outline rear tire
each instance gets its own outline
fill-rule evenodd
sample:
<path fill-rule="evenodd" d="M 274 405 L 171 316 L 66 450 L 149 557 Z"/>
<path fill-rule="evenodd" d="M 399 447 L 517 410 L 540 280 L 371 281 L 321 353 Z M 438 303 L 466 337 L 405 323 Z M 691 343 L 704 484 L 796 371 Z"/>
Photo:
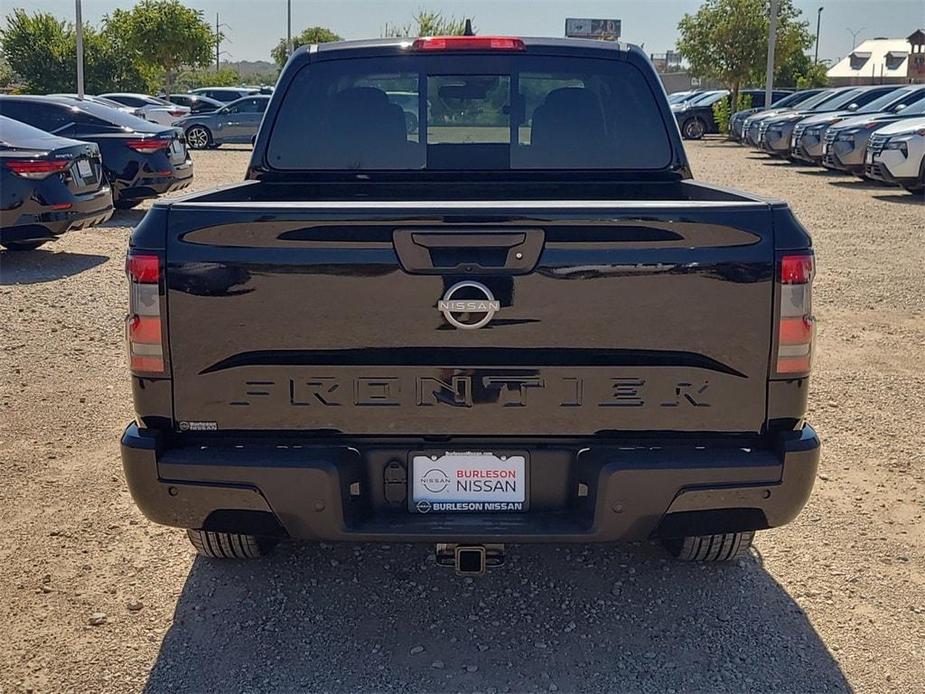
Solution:
<path fill-rule="evenodd" d="M 192 149 L 199 150 L 210 148 L 212 145 L 212 134 L 206 127 L 199 125 L 193 125 L 185 133 L 187 145 Z"/>
<path fill-rule="evenodd" d="M 46 243 L 46 240 L 32 240 L 30 241 L 8 241 L 1 244 L 3 247 L 10 251 L 29 251 L 34 250 Z"/>
<path fill-rule="evenodd" d="M 200 555 L 208 558 L 231 559 L 255 559 L 264 556 L 274 547 L 277 542 L 274 538 L 265 538 L 247 534 L 187 529 L 189 540 Z"/>
<path fill-rule="evenodd" d="M 663 540 L 662 544 L 673 557 L 681 561 L 710 562 L 720 562 L 731 561 L 747 555 L 754 537 L 754 531 L 739 532 L 700 536 L 691 536 L 680 538 Z"/>
<path fill-rule="evenodd" d="M 686 121 L 682 127 L 682 134 L 685 139 L 696 140 L 702 139 L 706 131 L 706 124 L 702 119 L 694 117 Z"/>

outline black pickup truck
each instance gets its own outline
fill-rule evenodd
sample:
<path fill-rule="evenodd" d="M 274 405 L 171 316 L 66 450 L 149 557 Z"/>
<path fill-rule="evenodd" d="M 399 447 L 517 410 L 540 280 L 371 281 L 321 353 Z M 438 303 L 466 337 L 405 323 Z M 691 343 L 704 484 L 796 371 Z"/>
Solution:
<path fill-rule="evenodd" d="M 810 495 L 818 460 L 819 438 L 804 421 L 813 336 L 810 296 L 814 269 L 810 237 L 785 204 L 695 182 L 658 76 L 640 49 L 615 42 L 466 36 L 336 43 L 300 48 L 287 63 L 262 122 L 245 183 L 155 204 L 132 235 L 127 265 L 131 299 L 127 328 L 136 417 L 122 436 L 123 467 L 134 499 L 151 521 L 187 529 L 195 547 L 209 557 L 253 557 L 284 537 L 302 540 L 435 543 L 439 560 L 474 574 L 501 560 L 503 543 L 660 540 L 675 557 L 691 560 L 727 560 L 747 551 L 754 532 L 793 520 Z M 407 118 L 408 93 L 417 94 L 415 118 Z"/>

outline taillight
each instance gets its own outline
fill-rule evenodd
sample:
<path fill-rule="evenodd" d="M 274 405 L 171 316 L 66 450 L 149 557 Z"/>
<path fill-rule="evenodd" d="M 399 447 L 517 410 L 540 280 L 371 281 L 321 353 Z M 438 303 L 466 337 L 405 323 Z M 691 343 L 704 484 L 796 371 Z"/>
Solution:
<path fill-rule="evenodd" d="M 55 173 L 61 173 L 67 170 L 72 163 L 70 160 L 25 160 L 11 159 L 4 161 L 4 165 L 10 170 L 17 175 L 24 178 L 36 180 L 43 179 Z"/>
<path fill-rule="evenodd" d="M 814 321 L 811 302 L 812 284 L 814 273 L 814 257 L 810 254 L 782 256 L 780 263 L 780 315 L 778 329 L 778 347 L 776 373 L 783 375 L 807 375 L 811 368 Z"/>
<path fill-rule="evenodd" d="M 151 375 L 161 375 L 165 373 L 163 330 L 160 313 L 159 286 L 161 271 L 160 257 L 154 255 L 134 254 L 130 252 L 126 260 L 126 272 L 130 285 L 130 296 L 129 311 L 126 321 L 126 337 L 128 348 L 130 367 L 133 372 Z"/>
<path fill-rule="evenodd" d="M 174 110 L 168 110 L 169 115 L 176 117 L 184 116 L 187 112 L 184 110 L 176 109 L 172 109 Z"/>
<path fill-rule="evenodd" d="M 149 154 L 166 149 L 170 146 L 170 140 L 158 139 L 139 139 L 127 140 L 126 145 L 130 148 L 138 152 L 145 154 Z"/>
<path fill-rule="evenodd" d="M 415 39 L 412 44 L 412 50 L 421 51 L 485 50 L 522 51 L 526 49 L 524 42 L 518 38 L 494 36 L 447 36 L 443 37 L 429 37 Z"/>

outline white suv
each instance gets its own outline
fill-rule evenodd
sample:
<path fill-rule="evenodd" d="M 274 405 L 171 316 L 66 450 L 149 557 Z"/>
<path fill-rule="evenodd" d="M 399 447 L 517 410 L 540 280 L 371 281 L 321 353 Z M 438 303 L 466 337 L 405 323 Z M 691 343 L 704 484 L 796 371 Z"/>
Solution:
<path fill-rule="evenodd" d="M 867 146 L 865 161 L 865 177 L 902 186 L 910 192 L 917 193 L 925 190 L 925 117 L 902 120 L 875 131 L 871 136 Z"/>

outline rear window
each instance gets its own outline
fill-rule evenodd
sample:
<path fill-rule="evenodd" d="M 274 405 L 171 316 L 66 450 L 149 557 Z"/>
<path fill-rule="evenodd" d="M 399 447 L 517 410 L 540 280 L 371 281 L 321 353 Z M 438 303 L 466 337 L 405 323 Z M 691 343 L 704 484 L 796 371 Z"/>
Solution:
<path fill-rule="evenodd" d="M 642 73 L 625 61 L 531 56 L 464 56 L 442 57 L 412 55 L 384 58 L 322 61 L 301 68 L 284 96 L 268 143 L 267 164 L 280 170 L 373 170 L 626 169 L 664 169 L 671 161 L 671 141 L 659 109 L 659 102 Z"/>
<path fill-rule="evenodd" d="M 95 118 L 98 124 L 113 125 L 134 130 L 143 130 L 147 131 L 152 129 L 149 122 L 118 109 L 110 107 L 90 101 L 85 101 L 80 103 L 79 107 L 73 106 L 73 110 L 81 110 Z"/>

